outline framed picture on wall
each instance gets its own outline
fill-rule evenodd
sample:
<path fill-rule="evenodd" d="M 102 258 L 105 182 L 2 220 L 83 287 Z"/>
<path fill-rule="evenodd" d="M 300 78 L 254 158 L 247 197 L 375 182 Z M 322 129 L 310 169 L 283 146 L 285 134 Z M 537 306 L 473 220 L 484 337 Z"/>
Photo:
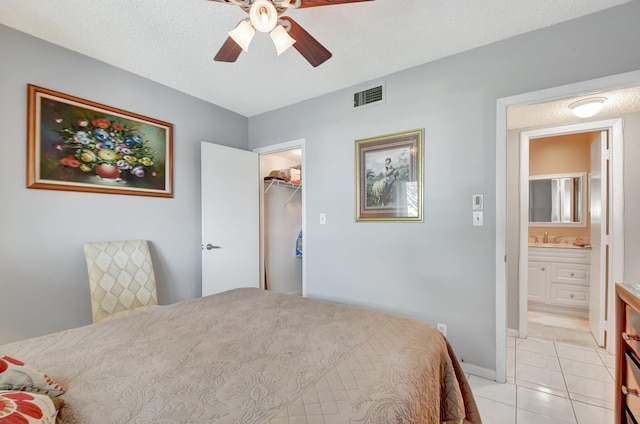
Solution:
<path fill-rule="evenodd" d="M 424 128 L 405 132 L 364 139 L 356 140 L 356 221 L 398 221 L 423 222 L 423 150 Z"/>
<path fill-rule="evenodd" d="M 173 197 L 173 166 L 172 162 L 173 124 L 29 84 L 28 89 L 27 138 L 27 188 L 164 197 Z"/>

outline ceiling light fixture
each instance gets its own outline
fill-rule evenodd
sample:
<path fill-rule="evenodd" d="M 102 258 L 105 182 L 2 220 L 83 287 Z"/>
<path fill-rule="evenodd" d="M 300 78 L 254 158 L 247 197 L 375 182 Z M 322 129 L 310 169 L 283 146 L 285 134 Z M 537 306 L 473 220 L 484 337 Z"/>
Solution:
<path fill-rule="evenodd" d="M 227 34 L 246 52 L 248 51 L 249 45 L 255 34 L 255 31 L 251 24 L 246 20 L 243 20 L 231 31 Z"/>
<path fill-rule="evenodd" d="M 593 116 L 597 114 L 602 110 L 604 103 L 607 99 L 604 97 L 595 97 L 581 100 L 570 104 L 569 107 L 572 111 L 574 115 L 580 118 L 588 118 Z"/>
<path fill-rule="evenodd" d="M 258 31 L 266 33 L 267 32 L 271 32 L 277 24 L 278 14 L 274 5 L 270 0 L 256 0 L 250 7 L 249 14 L 252 26 Z"/>
<path fill-rule="evenodd" d="M 276 47 L 277 53 L 278 56 L 285 51 L 290 47 L 297 41 L 293 39 L 282 25 L 278 25 L 277 27 L 270 32 L 271 39 Z"/>
<path fill-rule="evenodd" d="M 214 58 L 215 61 L 235 62 L 243 50 L 248 51 L 249 45 L 254 36 L 256 31 L 269 33 L 279 55 L 292 46 L 314 67 L 318 66 L 330 58 L 332 54 L 298 24 L 289 17 L 282 16 L 288 9 L 292 9 L 368 1 L 374 0 L 210 0 L 221 3 L 237 5 L 249 14 L 249 18 L 242 21 L 228 34 L 229 36 Z"/>

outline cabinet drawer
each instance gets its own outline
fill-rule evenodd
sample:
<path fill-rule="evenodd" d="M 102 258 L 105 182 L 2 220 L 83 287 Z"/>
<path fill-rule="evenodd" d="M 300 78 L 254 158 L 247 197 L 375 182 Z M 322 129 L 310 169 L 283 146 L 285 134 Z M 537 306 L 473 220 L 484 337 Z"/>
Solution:
<path fill-rule="evenodd" d="M 629 306 L 625 304 L 626 326 L 623 331 L 629 336 L 625 338 L 629 347 L 634 351 L 636 355 L 640 357 L 640 341 L 633 339 L 640 338 L 640 313 L 639 313 Z"/>
<path fill-rule="evenodd" d="M 551 263 L 551 281 L 555 283 L 586 285 L 589 285 L 589 265 L 575 264 Z"/>
<path fill-rule="evenodd" d="M 625 353 L 626 379 L 622 384 L 627 390 L 624 400 L 633 417 L 640 417 L 640 365 L 637 358 L 635 356 L 629 349 Z M 624 388 L 619 388 L 625 393 Z"/>
<path fill-rule="evenodd" d="M 589 288 L 584 286 L 571 285 L 567 284 L 551 284 L 551 288 L 550 303 L 560 305 L 580 307 L 588 307 L 588 295 Z"/>

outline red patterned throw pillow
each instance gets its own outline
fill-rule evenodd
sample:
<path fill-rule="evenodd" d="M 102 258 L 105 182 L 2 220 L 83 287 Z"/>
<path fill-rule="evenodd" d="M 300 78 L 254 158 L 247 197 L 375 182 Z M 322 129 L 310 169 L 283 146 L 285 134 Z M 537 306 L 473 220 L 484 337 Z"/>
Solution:
<path fill-rule="evenodd" d="M 64 393 L 65 389 L 45 374 L 38 370 L 16 359 L 6 356 L 0 356 L 0 390 L 6 390 L 23 391 L 47 394 L 51 396 L 58 396 Z"/>
<path fill-rule="evenodd" d="M 55 424 L 57 412 L 50 397 L 46 395 L 16 391 L 0 391 L 0 423 L 15 424 Z"/>

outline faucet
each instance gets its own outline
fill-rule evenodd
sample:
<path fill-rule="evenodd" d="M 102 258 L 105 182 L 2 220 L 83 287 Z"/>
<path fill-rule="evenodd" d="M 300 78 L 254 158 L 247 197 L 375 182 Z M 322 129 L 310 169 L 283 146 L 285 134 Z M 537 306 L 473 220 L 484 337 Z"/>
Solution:
<path fill-rule="evenodd" d="M 545 231 L 544 234 L 543 243 L 548 243 L 548 232 Z"/>

